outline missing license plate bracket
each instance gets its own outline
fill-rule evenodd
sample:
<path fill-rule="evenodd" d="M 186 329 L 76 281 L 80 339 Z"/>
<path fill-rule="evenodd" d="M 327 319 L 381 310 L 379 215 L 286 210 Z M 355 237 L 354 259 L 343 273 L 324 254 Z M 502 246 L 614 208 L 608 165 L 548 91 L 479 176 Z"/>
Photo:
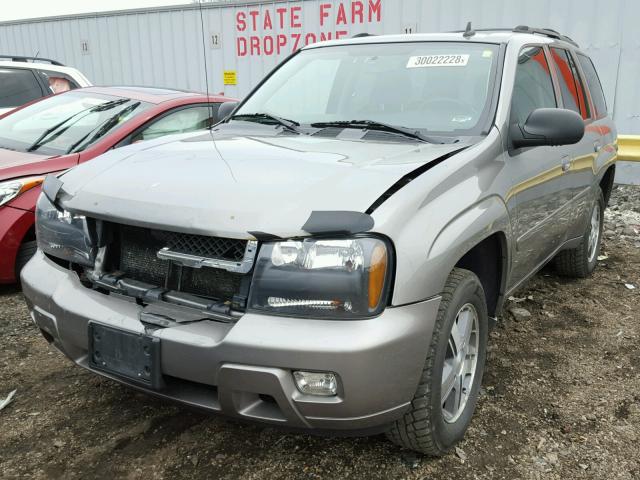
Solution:
<path fill-rule="evenodd" d="M 89 365 L 93 369 L 118 376 L 151 389 L 160 389 L 164 386 L 160 366 L 160 339 L 143 333 L 131 332 L 91 322 L 88 326 L 89 354 Z"/>

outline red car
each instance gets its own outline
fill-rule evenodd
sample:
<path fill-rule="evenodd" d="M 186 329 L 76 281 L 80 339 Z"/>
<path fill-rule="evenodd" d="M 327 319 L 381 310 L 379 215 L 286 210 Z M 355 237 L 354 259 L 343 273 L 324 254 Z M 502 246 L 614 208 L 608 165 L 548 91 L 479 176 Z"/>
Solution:
<path fill-rule="evenodd" d="M 224 97 L 174 90 L 140 87 L 91 87 L 72 91 L 42 99 L 0 117 L 0 283 L 13 283 L 19 278 L 18 273 L 35 252 L 34 209 L 44 175 L 63 171 L 115 148 L 170 134 L 187 132 L 208 127 L 217 122 L 217 113 L 220 103 L 230 100 Z"/>

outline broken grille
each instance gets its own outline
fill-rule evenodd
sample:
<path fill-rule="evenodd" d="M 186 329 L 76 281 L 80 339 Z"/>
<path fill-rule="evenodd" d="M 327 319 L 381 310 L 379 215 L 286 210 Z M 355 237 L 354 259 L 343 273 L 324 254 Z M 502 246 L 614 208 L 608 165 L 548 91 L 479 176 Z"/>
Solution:
<path fill-rule="evenodd" d="M 117 268 L 129 278 L 165 288 L 221 300 L 230 300 L 240 290 L 243 274 L 210 267 L 194 268 L 180 266 L 171 261 L 158 258 L 158 251 L 166 247 L 184 254 L 235 261 L 239 261 L 243 259 L 247 241 L 163 231 L 123 225 L 116 225 L 117 232 L 119 260 Z"/>
<path fill-rule="evenodd" d="M 156 231 L 152 234 L 165 243 L 163 247 L 167 247 L 172 251 L 185 254 L 210 258 L 221 259 L 233 261 L 241 261 L 244 257 L 247 241 L 241 240 L 182 233 L 165 231 Z"/>

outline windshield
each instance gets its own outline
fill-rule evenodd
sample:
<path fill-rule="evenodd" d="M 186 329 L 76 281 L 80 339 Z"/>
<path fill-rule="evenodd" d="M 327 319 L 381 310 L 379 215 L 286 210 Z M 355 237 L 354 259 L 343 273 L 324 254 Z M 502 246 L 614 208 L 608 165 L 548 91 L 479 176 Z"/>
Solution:
<path fill-rule="evenodd" d="M 417 42 L 335 46 L 303 50 L 280 68 L 255 92 L 237 112 L 236 116 L 263 113 L 304 124 L 340 122 L 366 120 L 446 135 L 478 134 L 489 109 L 491 85 L 498 54 L 498 46 L 493 44 L 450 42 Z"/>
<path fill-rule="evenodd" d="M 20 110 L 0 120 L 0 148 L 54 155 L 82 151 L 129 119 L 148 108 L 150 104 L 131 99 L 81 91 L 75 91 L 51 97 Z"/>

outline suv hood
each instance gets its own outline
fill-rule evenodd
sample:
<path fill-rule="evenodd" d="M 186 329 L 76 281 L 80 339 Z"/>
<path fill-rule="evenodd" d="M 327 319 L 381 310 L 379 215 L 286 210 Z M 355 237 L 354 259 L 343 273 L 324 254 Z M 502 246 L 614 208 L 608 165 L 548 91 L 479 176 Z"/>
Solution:
<path fill-rule="evenodd" d="M 317 137 L 306 135 L 266 135 L 262 126 L 259 135 L 239 135 L 202 132 L 148 142 L 116 150 L 72 170 L 62 177 L 64 193 L 62 203 L 65 208 L 94 217 L 135 225 L 234 238 L 250 238 L 249 231 L 260 232 L 284 237 L 305 235 L 301 228 L 313 210 L 335 210 L 365 212 L 378 197 L 403 176 L 422 165 L 464 147 L 461 143 L 437 145 L 403 140 L 398 142 L 389 134 L 390 141 L 367 141 Z"/>

